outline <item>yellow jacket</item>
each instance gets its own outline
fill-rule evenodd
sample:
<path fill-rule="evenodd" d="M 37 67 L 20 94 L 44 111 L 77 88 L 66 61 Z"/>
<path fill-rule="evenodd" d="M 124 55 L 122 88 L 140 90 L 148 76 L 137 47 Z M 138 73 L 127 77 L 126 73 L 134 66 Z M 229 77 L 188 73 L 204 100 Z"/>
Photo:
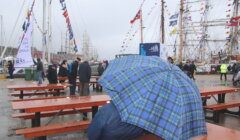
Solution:
<path fill-rule="evenodd" d="M 228 69 L 227 70 L 227 65 L 225 64 L 221 64 L 221 65 L 220 69 L 221 73 L 227 73 Z"/>

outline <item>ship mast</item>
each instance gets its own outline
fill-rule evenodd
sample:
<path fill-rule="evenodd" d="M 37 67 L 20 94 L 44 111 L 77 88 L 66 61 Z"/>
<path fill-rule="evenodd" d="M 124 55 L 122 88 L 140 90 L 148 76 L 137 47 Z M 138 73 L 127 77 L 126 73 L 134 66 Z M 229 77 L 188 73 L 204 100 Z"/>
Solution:
<path fill-rule="evenodd" d="M 184 8 L 183 4 L 183 0 L 180 0 L 180 10 L 179 25 L 179 33 L 180 43 L 179 50 L 178 54 L 179 52 L 178 57 L 178 62 L 182 62 L 182 58 L 183 44 L 183 19 L 182 21 L 183 17 Z"/>
<path fill-rule="evenodd" d="M 202 35 L 201 39 L 199 43 L 200 43 L 200 49 L 199 47 L 200 55 L 200 60 L 201 62 L 205 60 L 205 56 L 206 56 L 205 52 L 208 44 L 207 40 L 208 36 L 207 32 L 208 30 L 208 19 L 207 21 L 208 17 L 209 5 L 208 0 L 205 0 L 205 9 L 203 13 L 203 16 L 201 20 L 202 28 Z"/>
<path fill-rule="evenodd" d="M 234 26 L 232 29 L 231 43 L 230 50 L 230 55 L 232 55 L 234 54 L 232 53 L 237 51 L 238 43 L 238 34 L 239 20 L 238 22 L 238 26 Z M 238 11 L 239 7 L 238 9 L 239 4 L 239 0 L 234 0 L 234 10 L 233 17 L 237 17 L 238 15 Z"/>
<path fill-rule="evenodd" d="M 165 26 L 164 28 L 165 24 L 164 26 L 164 19 L 165 21 L 164 16 L 164 2 L 165 4 L 164 0 L 161 0 L 161 18 L 160 33 L 160 40 L 163 45 L 165 42 L 165 28 L 164 30 Z"/>
<path fill-rule="evenodd" d="M 46 60 L 46 52 L 47 42 L 46 33 L 47 35 L 46 28 L 46 0 L 43 0 L 43 13 L 42 28 L 42 32 L 43 30 L 42 37 L 42 57 L 44 64 Z"/>

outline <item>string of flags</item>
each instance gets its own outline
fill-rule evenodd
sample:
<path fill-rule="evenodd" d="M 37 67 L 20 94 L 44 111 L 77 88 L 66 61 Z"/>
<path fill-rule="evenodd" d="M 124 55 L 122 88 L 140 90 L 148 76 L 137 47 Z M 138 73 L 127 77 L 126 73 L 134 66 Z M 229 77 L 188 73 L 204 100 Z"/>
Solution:
<path fill-rule="evenodd" d="M 77 52 L 78 52 L 76 41 L 74 37 L 72 26 L 70 20 L 70 19 L 66 5 L 66 4 L 65 0 L 59 0 L 61 4 L 62 8 L 63 14 L 62 14 L 65 18 L 68 30 L 69 36 L 69 40 L 72 41 L 73 41 L 74 45 L 74 51 Z"/>
<path fill-rule="evenodd" d="M 35 0 L 34 0 L 32 4 L 30 9 L 27 11 L 27 15 L 25 20 L 22 26 L 22 31 L 23 29 L 24 33 L 26 32 L 28 27 L 29 27 L 30 23 L 30 18 L 32 14 L 33 8 L 35 4 Z"/>

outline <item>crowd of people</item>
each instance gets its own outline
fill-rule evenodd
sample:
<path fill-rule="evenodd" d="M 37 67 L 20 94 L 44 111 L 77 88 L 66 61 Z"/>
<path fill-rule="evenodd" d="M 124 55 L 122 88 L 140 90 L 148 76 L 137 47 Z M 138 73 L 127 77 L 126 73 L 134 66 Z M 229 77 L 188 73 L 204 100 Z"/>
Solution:
<path fill-rule="evenodd" d="M 197 69 L 196 68 L 196 64 L 195 66 L 194 61 L 187 60 L 185 64 L 184 64 L 181 62 L 178 64 L 177 65 L 184 73 L 192 79 L 195 80 L 194 74 Z M 169 59 L 167 59 L 169 63 L 170 63 L 174 64 L 174 60 L 170 57 L 167 58 Z"/>

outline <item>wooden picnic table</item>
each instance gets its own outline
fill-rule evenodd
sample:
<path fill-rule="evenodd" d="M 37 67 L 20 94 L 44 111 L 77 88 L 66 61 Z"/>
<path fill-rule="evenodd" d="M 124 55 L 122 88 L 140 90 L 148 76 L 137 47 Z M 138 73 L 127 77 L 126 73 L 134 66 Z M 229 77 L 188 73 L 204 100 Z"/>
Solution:
<path fill-rule="evenodd" d="M 16 102 L 12 102 L 12 106 L 13 110 L 25 110 L 26 113 L 35 113 L 34 119 L 32 119 L 32 127 L 37 127 L 41 126 L 41 112 L 50 111 L 54 111 L 59 110 L 60 113 L 63 110 L 70 109 L 74 109 L 88 107 L 92 107 L 92 114 L 93 118 L 94 116 L 98 110 L 98 106 L 101 106 L 106 104 L 111 100 L 109 96 L 107 95 L 93 95 L 91 96 L 77 96 L 61 98 L 49 99 L 40 100 L 22 101 Z M 36 139 L 46 139 L 46 137 L 40 137 Z"/>
<path fill-rule="evenodd" d="M 78 96 L 62 98 L 53 99 L 37 100 L 26 101 L 12 102 L 12 106 L 13 110 L 25 110 L 26 113 L 35 113 L 35 119 L 34 124 L 31 125 L 34 126 L 40 126 L 40 113 L 46 111 L 62 110 L 67 109 L 81 108 L 88 107 L 92 107 L 92 115 L 94 116 L 96 113 L 98 109 L 98 106 L 101 106 L 105 104 L 112 99 L 107 95 L 93 95 L 91 96 Z"/>
<path fill-rule="evenodd" d="M 64 89 L 70 85 L 68 84 L 40 84 L 42 85 L 34 84 L 16 84 L 14 85 L 8 85 L 7 87 L 8 89 L 12 89 L 16 91 L 20 91 L 20 95 L 19 98 L 22 99 L 23 99 L 23 95 L 24 91 L 30 91 L 34 90 L 35 91 L 39 91 L 44 90 L 42 91 L 51 90 L 56 90 L 58 94 L 62 88 L 63 89 Z M 37 92 L 36 93 L 37 95 Z"/>
<path fill-rule="evenodd" d="M 207 105 L 207 98 L 202 98 L 203 100 L 203 105 L 205 109 L 211 110 L 213 111 L 213 115 L 211 116 L 206 116 L 206 119 L 210 119 L 214 121 L 216 123 L 218 123 L 220 118 L 219 115 L 219 113 L 227 113 L 235 115 L 239 115 L 240 113 L 240 107 L 238 112 L 228 110 L 228 108 L 238 107 L 240 106 L 240 100 L 231 101 L 225 102 L 225 96 L 226 94 L 235 93 L 240 90 L 240 88 L 231 87 L 223 86 L 217 86 L 215 87 L 210 87 L 200 88 L 200 93 L 202 97 L 206 97 L 210 96 L 218 103 L 216 104 Z M 218 96 L 217 100 L 214 95 L 218 95 Z"/>
<path fill-rule="evenodd" d="M 232 93 L 234 93 L 240 90 L 240 88 L 231 87 L 223 86 L 217 86 L 215 87 L 206 87 L 198 89 L 200 90 L 201 97 L 202 96 L 211 96 L 219 103 L 224 103 L 225 101 L 225 94 Z M 215 99 L 214 95 L 218 95 L 218 99 Z"/>

